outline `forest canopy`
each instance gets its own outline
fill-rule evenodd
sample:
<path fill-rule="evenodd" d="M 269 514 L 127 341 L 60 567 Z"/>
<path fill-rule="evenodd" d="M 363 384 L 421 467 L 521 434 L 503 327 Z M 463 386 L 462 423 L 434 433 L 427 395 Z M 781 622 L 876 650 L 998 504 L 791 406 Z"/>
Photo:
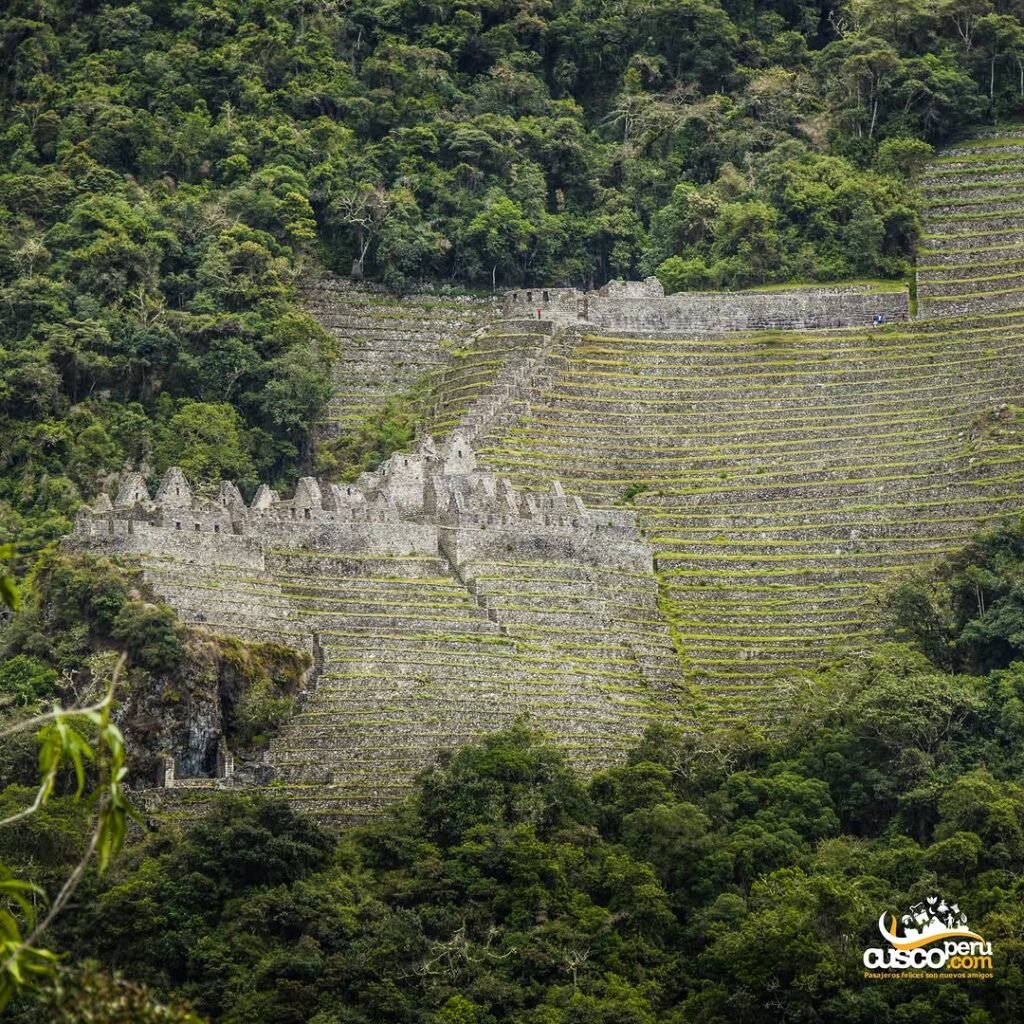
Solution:
<path fill-rule="evenodd" d="M 658 273 L 668 290 L 749 286 L 767 282 L 906 275 L 919 219 L 907 177 L 935 145 L 976 121 L 1017 115 L 1024 101 L 1024 30 L 1014 3 L 857 0 L 845 3 L 726 0 L 464 0 L 423 3 L 412 0 L 142 0 L 136 3 L 11 0 L 0 18 L 0 340 L 0 540 L 17 538 L 28 552 L 68 531 L 74 511 L 130 463 L 158 472 L 178 462 L 199 478 L 290 482 L 313 466 L 312 428 L 330 396 L 331 340 L 297 304 L 296 284 L 319 264 L 401 288 L 424 279 L 464 286 L 523 282 L 599 284 L 612 277 Z"/>
<path fill-rule="evenodd" d="M 332 267 L 348 272 L 352 265 L 395 284 L 420 276 L 466 282 L 586 282 L 653 271 L 673 257 L 689 265 L 665 272 L 674 285 L 734 286 L 797 276 L 899 275 L 905 268 L 917 223 L 901 179 L 932 145 L 979 120 L 1020 112 L 1024 35 L 1014 3 L 853 0 L 845 3 L 726 0 L 463 0 L 432 3 L 366 0 L 84 3 L 14 0 L 0 24 L 5 117 L 0 153 L 9 172 L 0 199 L 8 209 L 7 269 L 36 275 L 64 259 L 79 284 L 146 295 L 156 285 L 171 306 L 239 309 L 253 289 L 272 291 L 291 255 L 313 244 Z M 104 227 L 129 237 L 75 240 L 90 218 L 82 193 L 104 201 Z M 219 237 L 183 263 L 183 218 L 195 234 Z M 248 280 L 217 283 L 220 272 L 242 260 Z M 104 272 L 95 263 L 102 250 L 115 260 Z M 228 231 L 238 217 L 251 233 Z"/>
<path fill-rule="evenodd" d="M 984 534 L 937 568 L 891 589 L 884 603 L 886 633 L 871 649 L 843 654 L 803 681 L 786 715 L 769 730 L 737 725 L 697 735 L 656 722 L 624 758 L 585 780 L 526 721 L 450 754 L 422 773 L 410 797 L 369 825 L 341 830 L 320 826 L 274 797 L 273 786 L 256 795 L 224 796 L 195 821 L 156 816 L 105 876 L 87 875 L 73 911 L 58 919 L 54 939 L 71 957 L 59 988 L 11 1005 L 14 1024 L 35 1024 L 39 1012 L 83 1024 L 74 1007 L 138 1006 L 138 1017 L 96 1017 L 111 1024 L 194 1020 L 184 1008 L 144 1017 L 155 1006 L 187 1000 L 205 1019 L 232 1024 L 683 1024 L 863 1023 L 877 1021 L 997 1024 L 1018 1018 L 1024 998 L 1024 518 Z M 53 685 L 43 674 L 116 647 L 119 622 L 142 611 L 107 566 L 51 565 L 14 636 L 18 679 Z M 994 977 L 865 980 L 861 952 L 877 941 L 877 918 L 937 894 L 957 903 L 994 950 Z M 52 892 L 86 843 L 88 807 L 72 799 L 73 779 L 67 777 L 41 813 L 0 832 L 0 860 Z M 155 615 L 137 627 L 129 671 L 173 678 L 187 652 L 173 619 Z M 0 819 L 23 805 L 34 765 L 23 743 L 0 758 Z M 42 621 L 78 641 L 45 648 Z"/>

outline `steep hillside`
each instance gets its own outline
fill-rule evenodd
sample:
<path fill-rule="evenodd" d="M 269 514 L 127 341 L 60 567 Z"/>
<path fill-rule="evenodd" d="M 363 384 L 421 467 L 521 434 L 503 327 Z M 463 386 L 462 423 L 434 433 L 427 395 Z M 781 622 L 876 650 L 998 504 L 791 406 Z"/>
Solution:
<path fill-rule="evenodd" d="M 578 565 L 516 561 L 474 563 L 468 591 L 443 559 L 375 559 L 354 575 L 341 557 L 332 562 L 285 555 L 274 573 L 299 600 L 305 627 L 318 629 L 323 671 L 303 710 L 272 743 L 268 759 L 275 767 L 277 783 L 297 803 L 321 814 L 369 815 L 408 792 L 414 773 L 428 765 L 439 748 L 457 747 L 507 725 L 523 714 L 554 738 L 577 766 L 591 769 L 606 765 L 622 754 L 652 718 L 689 721 L 671 643 L 656 610 L 656 591 L 649 577 L 614 571 L 587 571 Z"/>
<path fill-rule="evenodd" d="M 1024 136 L 1012 135 L 962 144 L 940 157 L 921 179 L 930 202 L 919 282 L 921 317 L 916 323 L 818 332 L 754 332 L 698 338 L 597 334 L 578 327 L 569 357 L 551 384 L 535 390 L 515 426 L 492 426 L 482 442 L 483 459 L 524 486 L 557 476 L 592 505 L 631 504 L 656 552 L 657 573 L 668 598 L 663 604 L 683 645 L 689 682 L 696 684 L 705 724 L 740 718 L 770 720 L 787 701 L 787 677 L 818 664 L 839 646 L 872 641 L 875 587 L 958 547 L 981 523 L 1019 509 L 1024 493 L 1024 306 L 1016 286 L 1017 247 L 1024 253 L 1024 217 L 1017 218 L 1014 161 L 1024 149 Z"/>
<path fill-rule="evenodd" d="M 181 470 L 171 469 L 152 498 L 140 473 L 127 477 L 113 502 L 105 497 L 80 513 L 69 547 L 112 555 L 140 567 L 147 583 L 187 621 L 206 630 L 305 650 L 312 664 L 300 707 L 258 762 L 248 762 L 237 778 L 221 756 L 214 773 L 222 785 L 268 780 L 298 803 L 325 815 L 367 815 L 401 795 L 437 752 L 502 728 L 524 713 L 558 741 L 576 765 L 590 769 L 608 764 L 654 720 L 692 724 L 693 716 L 672 636 L 660 613 L 651 555 L 630 513 L 589 510 L 554 484 L 543 492 L 519 492 L 490 472 L 478 470 L 470 443 L 456 431 L 439 449 L 426 437 L 415 453 L 396 455 L 351 485 L 319 484 L 305 477 L 290 499 L 262 486 L 248 507 L 235 487 L 224 483 L 215 498 L 194 492 Z M 162 751 L 163 785 L 191 790 L 213 786 L 210 744 L 220 739 L 215 722 L 208 722 L 180 748 Z"/>
<path fill-rule="evenodd" d="M 670 611 L 703 694 L 708 721 L 738 717 L 769 718 L 784 698 L 771 677 L 818 661 L 833 644 L 870 638 L 863 603 L 873 585 L 954 548 L 987 517 L 1016 510 L 1024 496 L 1024 424 L 1003 403 L 1024 404 L 1024 316 L 1004 316 L 973 325 L 963 320 L 869 332 L 747 336 L 713 341 L 581 337 L 565 371 L 534 407 L 521 427 L 493 437 L 484 457 L 521 483 L 557 475 L 592 502 L 611 504 L 631 494 L 643 528 L 656 548 L 659 575 L 671 597 Z"/>
<path fill-rule="evenodd" d="M 314 654 L 316 670 L 301 710 L 273 742 L 266 761 L 293 799 L 322 813 L 366 815 L 402 793 L 437 750 L 500 728 L 525 710 L 586 768 L 606 764 L 653 719 L 708 726 L 734 720 L 771 721 L 792 702 L 792 680 L 842 647 L 875 639 L 874 588 L 957 548 L 981 523 L 1017 509 L 1024 494 L 1024 311 L 987 309 L 955 316 L 817 330 L 720 330 L 731 309 L 749 319 L 750 296 L 704 296 L 716 334 L 613 333 L 614 322 L 632 326 L 674 306 L 655 281 L 601 289 L 600 298 L 541 291 L 543 319 L 527 319 L 511 295 L 502 320 L 493 301 L 452 296 L 397 298 L 324 280 L 307 290 L 307 302 L 342 342 L 334 425 L 339 438 L 396 392 L 414 393 L 423 415 L 420 445 L 345 486 L 304 478 L 291 499 L 261 487 L 249 509 L 226 483 L 216 501 L 192 496 L 184 477 L 167 478 L 153 500 L 141 475 L 123 483 L 114 506 L 103 498 L 75 535 L 84 546 L 141 559 L 152 587 L 190 621 L 218 631 L 285 642 Z M 826 288 L 800 291 L 801 304 L 832 303 L 828 322 L 858 324 L 879 307 L 906 316 L 904 296 Z M 764 323 L 785 322 L 789 292 L 756 295 Z M 615 536 L 638 545 L 637 524 L 647 540 L 621 561 Z M 1003 144 L 988 140 L 953 152 L 985 155 Z M 593 313 L 603 329 L 578 318 Z M 445 439 L 437 450 L 426 431 Z M 488 467 L 476 469 L 474 447 Z"/>
<path fill-rule="evenodd" d="M 1022 1019 L 1024 591 L 1024 0 L 4 0 L 0 5 L 0 822 L 0 1014 L 18 1024 L 201 1024 L 698 1024 L 889 1020 L 973 1024 Z M 950 898 L 931 923 L 996 943 L 995 984 L 975 986 L 976 951 L 932 986 L 867 985 L 861 949 L 880 937 L 896 948 L 925 891 Z M 1016 517 L 963 547 L 979 525 Z"/>
<path fill-rule="evenodd" d="M 346 281 L 326 276 L 306 285 L 303 290 L 304 305 L 336 339 L 340 355 L 333 368 L 334 391 L 319 429 L 322 440 L 342 436 L 383 405 L 387 399 L 429 379 L 431 372 L 447 366 L 452 352 L 460 349 L 497 314 L 494 300 L 472 296 L 423 293 L 398 297 L 383 289 L 353 286 Z"/>

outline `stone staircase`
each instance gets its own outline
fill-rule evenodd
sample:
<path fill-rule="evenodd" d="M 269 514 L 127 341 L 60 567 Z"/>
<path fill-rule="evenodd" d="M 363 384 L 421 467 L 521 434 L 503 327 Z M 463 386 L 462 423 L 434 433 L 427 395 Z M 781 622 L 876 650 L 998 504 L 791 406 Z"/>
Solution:
<path fill-rule="evenodd" d="M 652 720 L 692 721 L 687 694 L 669 634 L 657 611 L 657 589 L 651 575 L 546 561 L 472 562 L 455 568 L 445 557 L 363 555 L 294 549 L 267 549 L 263 571 L 152 559 L 145 572 L 156 593 L 175 605 L 184 619 L 212 630 L 297 646 L 314 654 L 317 666 L 292 716 L 263 756 L 261 774 L 271 771 L 270 788 L 327 822 L 364 821 L 407 793 L 416 774 L 433 763 L 440 749 L 459 747 L 524 715 L 554 738 L 579 768 L 594 769 L 615 761 Z M 163 807 L 184 817 L 195 816 L 216 785 L 206 780 L 185 780 L 165 794 Z"/>
<path fill-rule="evenodd" d="M 487 392 L 475 401 L 458 420 L 456 428 L 473 446 L 491 429 L 512 424 L 529 408 L 529 399 L 533 391 L 545 380 L 550 380 L 550 375 L 546 375 L 556 333 L 554 321 L 528 321 L 529 333 L 524 336 L 528 343 L 513 353 L 494 379 Z"/>
<path fill-rule="evenodd" d="M 511 341 L 504 361 L 492 376 L 482 381 L 457 419 L 444 418 L 444 403 L 436 402 L 429 411 L 427 421 L 432 431 L 457 431 L 476 447 L 487 436 L 511 428 L 529 413 L 533 400 L 554 382 L 574 344 L 573 330 L 550 320 L 513 320 L 498 323 L 482 340 L 499 336 Z M 452 381 L 443 377 L 438 383 L 437 394 L 447 397 L 452 391 Z"/>

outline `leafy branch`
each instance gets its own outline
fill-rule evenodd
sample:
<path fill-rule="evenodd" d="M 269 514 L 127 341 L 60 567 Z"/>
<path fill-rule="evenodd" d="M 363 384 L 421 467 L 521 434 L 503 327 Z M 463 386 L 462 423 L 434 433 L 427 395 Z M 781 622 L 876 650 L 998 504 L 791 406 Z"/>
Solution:
<path fill-rule="evenodd" d="M 129 818 L 140 819 L 124 793 L 124 778 L 127 773 L 123 735 L 112 719 L 116 686 L 126 660 L 123 654 L 112 671 L 103 698 L 89 706 L 66 708 L 55 706 L 51 711 L 16 723 L 0 732 L 0 739 L 38 728 L 40 784 L 30 805 L 0 822 L 2 828 L 36 813 L 53 796 L 61 771 L 70 767 L 76 778 L 75 801 L 86 794 L 88 765 L 98 769 L 98 783 L 87 799 L 95 805 L 95 820 L 86 849 L 41 919 L 29 897 L 46 897 L 39 886 L 14 877 L 0 878 L 0 1011 L 18 992 L 34 989 L 53 977 L 57 958 L 53 952 L 39 946 L 43 935 L 68 902 L 94 859 L 102 873 L 124 844 Z M 86 729 L 96 733 L 91 744 L 85 734 Z"/>

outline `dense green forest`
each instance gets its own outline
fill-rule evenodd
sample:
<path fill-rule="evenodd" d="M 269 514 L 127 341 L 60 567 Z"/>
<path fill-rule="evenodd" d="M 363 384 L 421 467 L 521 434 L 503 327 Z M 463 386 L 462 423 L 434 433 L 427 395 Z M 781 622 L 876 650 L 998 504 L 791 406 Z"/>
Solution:
<path fill-rule="evenodd" d="M 670 288 L 905 274 L 918 228 L 913 196 L 904 179 L 928 150 L 970 124 L 1016 115 L 1024 102 L 1024 33 L 1017 4 L 984 0 L 826 3 L 672 0 L 644 3 L 575 0 L 508 2 L 145 2 L 137 4 L 12 0 L 0 19 L 0 540 L 16 538 L 27 553 L 66 532 L 75 508 L 130 462 L 159 470 L 178 462 L 196 479 L 290 480 L 313 463 L 311 427 L 328 399 L 331 340 L 297 307 L 295 283 L 319 261 L 347 274 L 353 266 L 398 288 L 422 278 L 464 284 L 590 282 L 657 271 Z"/>
<path fill-rule="evenodd" d="M 204 821 L 184 831 L 166 820 L 126 852 L 104 878 L 90 877 L 55 934 L 60 944 L 98 961 L 72 967 L 47 1010 L 74 1022 L 67 1000 L 102 1006 L 119 992 L 129 1006 L 188 1000 L 204 1017 L 233 1024 L 368 1024 L 383 1021 L 416 1024 L 701 1024 L 798 1022 L 1000 1024 L 1021 1018 L 1024 1005 L 1024 521 L 984 536 L 934 573 L 903 583 L 885 604 L 892 639 L 871 651 L 843 657 L 813 680 L 775 735 L 741 728 L 695 738 L 666 726 L 652 727 L 625 763 L 582 781 L 525 723 L 448 757 L 423 775 L 413 797 L 377 824 L 328 832 L 267 797 L 225 798 Z M 972 981 L 864 980 L 861 951 L 877 942 L 877 918 L 938 892 L 957 901 L 994 950 L 994 978 Z M 15 829 L 0 830 L 0 857 L 53 888 L 82 849 L 89 810 L 60 797 Z M 0 816 L 22 806 L 25 791 L 13 785 L 0 800 Z M 11 1013 L 19 1024 L 41 1020 L 35 1002 Z M 179 1019 L 136 1010 L 114 1022 Z"/>

